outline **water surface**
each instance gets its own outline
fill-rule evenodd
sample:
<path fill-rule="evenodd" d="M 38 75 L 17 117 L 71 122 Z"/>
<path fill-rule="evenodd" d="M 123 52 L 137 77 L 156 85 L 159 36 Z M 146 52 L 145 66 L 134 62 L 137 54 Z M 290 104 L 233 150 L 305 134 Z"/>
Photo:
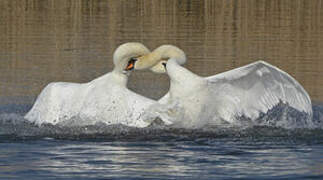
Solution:
<path fill-rule="evenodd" d="M 24 110 L 8 113 L 3 107 L 0 119 L 0 179 L 229 179 L 234 178 L 257 179 L 323 179 L 323 128 L 309 129 L 285 129 L 277 127 L 260 126 L 246 127 L 209 127 L 201 129 L 178 129 L 156 124 L 150 127 L 142 129 L 125 127 L 120 125 L 108 126 L 101 124 L 83 127 L 67 127 L 47 125 L 42 127 L 38 127 L 25 121 L 22 116 Z M 322 106 L 313 106 L 316 122 L 322 121 Z M 19 109 L 29 108 L 24 106 Z"/>

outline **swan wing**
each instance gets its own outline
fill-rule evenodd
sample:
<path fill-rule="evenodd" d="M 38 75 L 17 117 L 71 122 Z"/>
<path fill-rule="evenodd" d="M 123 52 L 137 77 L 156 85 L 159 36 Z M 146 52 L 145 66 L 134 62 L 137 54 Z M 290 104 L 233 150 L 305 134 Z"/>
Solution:
<path fill-rule="evenodd" d="M 54 82 L 49 84 L 45 87 L 37 98 L 32 108 L 25 116 L 26 119 L 39 125 L 46 123 L 56 124 L 65 119 L 68 119 L 76 115 L 81 106 L 80 100 L 77 96 L 82 93 L 82 85 L 77 83 Z"/>
<path fill-rule="evenodd" d="M 230 114 L 243 115 L 250 118 L 257 118 L 260 112 L 265 113 L 281 102 L 285 103 L 301 112 L 307 113 L 308 120 L 312 118 L 312 109 L 311 100 L 308 94 L 300 84 L 295 79 L 285 72 L 274 66 L 262 61 L 257 61 L 257 62 L 219 74 L 212 76 L 206 78 L 210 87 L 211 91 L 215 91 L 219 99 L 224 98 L 223 102 L 230 105 Z"/>

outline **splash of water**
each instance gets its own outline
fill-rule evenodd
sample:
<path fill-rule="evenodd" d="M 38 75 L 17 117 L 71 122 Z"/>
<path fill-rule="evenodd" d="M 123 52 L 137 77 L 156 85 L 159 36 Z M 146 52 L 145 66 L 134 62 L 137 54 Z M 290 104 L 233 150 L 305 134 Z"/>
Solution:
<path fill-rule="evenodd" d="M 246 137 L 257 138 L 270 136 L 271 137 L 303 137 L 308 135 L 313 136 L 322 136 L 323 132 L 323 105 L 313 105 L 313 121 L 314 127 L 310 127 L 302 120 L 303 114 L 292 108 L 287 107 L 283 104 L 280 104 L 266 113 L 261 115 L 257 120 L 253 121 L 243 117 L 240 118 L 240 123 L 232 124 L 225 123 L 208 125 L 197 129 L 187 129 L 177 126 L 168 125 L 158 118 L 153 120 L 150 126 L 146 128 L 136 128 L 119 125 L 107 125 L 103 123 L 99 123 L 89 126 L 83 126 L 77 125 L 77 119 L 73 119 L 74 123 L 53 125 L 49 124 L 45 124 L 41 126 L 36 125 L 23 118 L 24 113 L 27 111 L 29 106 L 15 106 L 11 105 L 6 108 L 2 108 L 0 115 L 0 140 L 45 138 L 46 137 L 62 139 L 83 139 L 126 140 L 161 140 L 166 138 L 185 139 L 198 138 L 205 137 L 210 138 L 233 137 Z"/>

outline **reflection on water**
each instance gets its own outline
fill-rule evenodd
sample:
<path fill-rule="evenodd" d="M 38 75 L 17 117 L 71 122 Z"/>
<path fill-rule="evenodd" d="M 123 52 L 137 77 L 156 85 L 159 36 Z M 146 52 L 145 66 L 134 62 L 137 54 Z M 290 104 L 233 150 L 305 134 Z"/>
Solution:
<path fill-rule="evenodd" d="M 1 156 L 0 167 L 0 178 L 6 178 L 13 177 L 16 179 L 24 179 L 26 178 L 41 179 L 45 177 L 72 178 L 82 178 L 86 179 L 97 178 L 172 178 L 177 177 L 212 179 L 216 178 L 235 177 L 247 177 L 251 178 L 272 177 L 298 178 L 319 177 L 323 177 L 323 144 L 307 144 L 301 141 L 290 141 L 286 139 L 278 141 L 274 139 L 261 140 L 241 139 L 234 138 L 212 139 L 205 138 L 203 139 L 196 139 L 189 141 L 178 141 L 176 140 L 148 142 L 143 141 L 125 142 L 116 141 L 112 142 L 96 141 L 98 142 L 80 141 L 61 141 L 50 139 L 45 139 L 33 141 L 0 144 L 0 152 Z"/>

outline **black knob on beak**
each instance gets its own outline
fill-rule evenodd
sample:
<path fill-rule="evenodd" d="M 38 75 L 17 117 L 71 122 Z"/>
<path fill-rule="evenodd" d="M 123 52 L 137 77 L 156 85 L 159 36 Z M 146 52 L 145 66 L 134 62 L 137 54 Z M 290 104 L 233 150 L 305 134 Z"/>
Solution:
<path fill-rule="evenodd" d="M 132 58 L 131 57 L 130 62 L 136 62 L 137 60 L 137 58 Z"/>
<path fill-rule="evenodd" d="M 166 69 L 166 62 L 163 62 L 162 64 Z"/>

